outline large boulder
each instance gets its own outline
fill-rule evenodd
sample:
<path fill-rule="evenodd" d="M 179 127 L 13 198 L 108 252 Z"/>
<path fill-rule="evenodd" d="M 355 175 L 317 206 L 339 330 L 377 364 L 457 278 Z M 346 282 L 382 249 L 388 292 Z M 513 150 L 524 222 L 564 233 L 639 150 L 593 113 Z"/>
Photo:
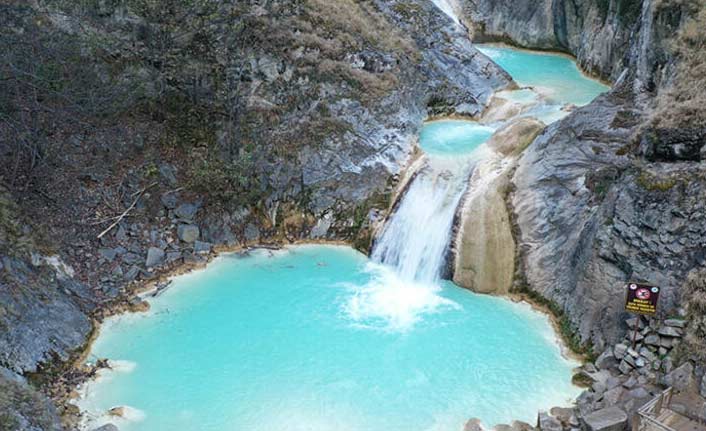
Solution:
<path fill-rule="evenodd" d="M 684 391 L 690 388 L 694 382 L 694 376 L 693 374 L 694 368 L 692 364 L 687 362 L 670 372 L 664 376 L 662 382 L 664 385 L 673 387 L 676 391 Z"/>
<path fill-rule="evenodd" d="M 628 416 L 622 409 L 612 406 L 614 407 L 607 407 L 593 412 L 583 417 L 582 422 L 586 431 L 623 431 L 627 424 Z"/>
<path fill-rule="evenodd" d="M 537 119 L 530 117 L 522 117 L 508 124 L 495 132 L 487 142 L 488 146 L 495 151 L 506 156 L 521 151 L 529 145 L 545 128 L 545 124 Z"/>

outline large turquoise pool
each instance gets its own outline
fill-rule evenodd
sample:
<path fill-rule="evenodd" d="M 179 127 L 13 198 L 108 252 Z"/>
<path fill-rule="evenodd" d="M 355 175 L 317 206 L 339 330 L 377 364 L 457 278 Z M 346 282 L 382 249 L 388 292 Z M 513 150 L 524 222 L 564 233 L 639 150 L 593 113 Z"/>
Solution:
<path fill-rule="evenodd" d="M 517 49 L 499 45 L 476 45 L 479 50 L 508 72 L 521 87 L 527 86 L 532 87 L 558 104 L 571 104 L 579 106 L 588 104 L 598 95 L 609 90 L 609 87 L 594 79 L 589 78 L 580 71 L 574 60 L 565 55 Z"/>
<path fill-rule="evenodd" d="M 92 351 L 93 357 L 110 358 L 117 368 L 89 385 L 80 406 L 88 410 L 93 425 L 108 422 L 119 424 L 121 430 L 178 431 L 347 431 L 460 431 L 468 418 L 479 417 L 488 425 L 518 419 L 533 422 L 539 409 L 568 404 L 579 392 L 570 384 L 571 370 L 576 364 L 563 358 L 546 316 L 532 311 L 528 306 L 493 297 L 477 295 L 446 282 L 438 287 L 401 283 L 389 269 L 370 262 L 365 256 L 343 246 L 299 246 L 280 251 L 255 251 L 246 255 L 230 254 L 219 257 L 205 269 L 175 278 L 172 287 L 154 300 L 149 313 L 118 316 L 104 325 Z M 124 405 L 126 419 L 105 416 L 105 410 Z"/>

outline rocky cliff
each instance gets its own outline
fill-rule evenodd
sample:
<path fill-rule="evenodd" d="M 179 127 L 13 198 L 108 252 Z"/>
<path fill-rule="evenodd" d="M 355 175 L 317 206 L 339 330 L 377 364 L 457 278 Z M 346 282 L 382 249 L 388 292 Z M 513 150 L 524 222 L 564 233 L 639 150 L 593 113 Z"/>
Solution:
<path fill-rule="evenodd" d="M 96 1 L 47 0 L 7 2 L 0 6 L 0 42 L 8 48 L 1 62 L 0 181 L 0 387 L 13 398 L 0 398 L 0 429 L 58 429 L 57 414 L 33 415 L 32 409 L 45 405 L 32 387 L 38 386 L 59 401 L 68 395 L 66 388 L 51 382 L 72 380 L 77 375 L 64 373 L 63 364 L 80 353 L 98 320 L 110 309 L 140 308 L 132 296 L 139 282 L 154 279 L 161 273 L 204 261 L 213 248 L 305 239 L 347 240 L 365 246 L 371 223 L 389 205 L 387 196 L 408 158 L 422 120 L 433 113 L 479 114 L 494 91 L 508 85 L 512 80 L 473 47 L 463 31 L 448 25 L 448 18 L 428 2 L 419 0 L 358 2 L 352 0 L 288 2 L 189 1 L 153 2 L 140 0 Z M 15 401 L 23 397 L 38 400 L 21 408 Z M 75 414 L 61 406 L 59 413 L 66 418 Z"/>
<path fill-rule="evenodd" d="M 622 284 L 628 280 L 647 280 L 666 287 L 661 306 L 665 316 L 683 306 L 682 287 L 690 270 L 704 265 L 704 166 L 701 154 L 706 142 L 700 112 L 689 96 L 679 117 L 692 120 L 666 122 L 663 118 L 674 117 L 674 92 L 688 93 L 679 81 L 682 69 L 698 69 L 700 63 L 694 63 L 703 36 L 689 27 L 698 25 L 698 2 L 610 1 L 601 2 L 527 1 L 522 2 L 478 1 L 465 6 L 467 22 L 477 40 L 497 40 L 534 48 L 561 50 L 575 55 L 582 68 L 616 82 L 614 90 L 546 129 L 524 152 L 512 180 L 510 197 L 517 245 L 516 290 L 530 289 L 558 305 L 582 343 L 592 343 L 598 353 L 621 336 L 625 314 L 622 310 Z M 691 54 L 681 55 L 671 47 L 684 44 L 679 39 L 688 38 L 685 49 Z M 663 107 L 669 99 L 671 108 Z"/>
<path fill-rule="evenodd" d="M 466 20 L 476 41 L 501 41 L 525 47 L 563 51 L 574 55 L 582 68 L 612 82 L 628 67 L 637 67 L 638 78 L 644 80 L 645 85 L 652 86 L 662 78 L 661 70 L 670 58 L 668 46 L 670 38 L 684 18 L 683 10 L 678 2 L 643 0 L 611 0 L 589 1 L 549 0 L 480 0 L 465 4 Z"/>

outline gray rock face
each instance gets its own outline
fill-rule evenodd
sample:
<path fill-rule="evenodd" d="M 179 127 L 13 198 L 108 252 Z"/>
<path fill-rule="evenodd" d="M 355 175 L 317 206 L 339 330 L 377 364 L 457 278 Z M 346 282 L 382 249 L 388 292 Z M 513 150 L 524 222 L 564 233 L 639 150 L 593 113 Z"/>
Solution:
<path fill-rule="evenodd" d="M 93 430 L 94 431 L 119 431 L 119 429 L 116 425 L 112 424 L 109 423 L 102 426 Z"/>
<path fill-rule="evenodd" d="M 49 400 L 43 395 L 27 384 L 23 378 L 0 366 L 0 428 L 9 431 L 59 431 L 63 430 L 58 414 Z"/>
<path fill-rule="evenodd" d="M 595 72 L 608 79 L 615 80 L 626 67 L 633 66 L 638 73 L 638 78 L 647 84 L 659 79 L 658 67 L 668 60 L 668 36 L 679 24 L 681 13 L 678 7 L 656 9 L 653 1 L 634 1 L 617 5 L 613 2 L 557 0 L 482 0 L 466 3 L 466 12 L 473 22 L 474 40 L 510 41 L 521 46 L 564 51 L 574 54 L 583 68 Z"/>
<path fill-rule="evenodd" d="M 522 251 L 524 273 L 531 288 L 560 305 L 567 313 L 583 341 L 592 341 L 596 349 L 604 349 L 607 344 L 618 341 L 624 316 L 622 300 L 625 281 L 637 278 L 649 279 L 663 288 L 659 306 L 666 311 L 676 307 L 678 294 L 677 288 L 682 285 L 688 272 L 703 259 L 701 250 L 706 246 L 706 181 L 700 180 L 698 164 L 663 165 L 636 165 L 626 156 L 624 147 L 637 123 L 626 119 L 640 116 L 640 105 L 633 100 L 631 86 L 625 85 L 599 98 L 590 105 L 579 109 L 563 120 L 550 126 L 524 152 L 513 180 L 516 189 L 512 201 L 519 231 L 518 250 Z"/>
<path fill-rule="evenodd" d="M 0 278 L 0 329 L 0 365 L 19 373 L 35 372 L 39 363 L 51 360 L 55 357 L 65 360 L 69 358 L 70 353 L 82 346 L 92 329 L 91 321 L 86 315 L 94 306 L 90 293 L 86 287 L 72 280 L 57 276 L 53 268 L 43 264 L 37 267 L 31 266 L 21 259 L 3 256 L 4 272 Z"/>
<path fill-rule="evenodd" d="M 606 407 L 606 408 L 593 412 L 585 416 L 582 421 L 587 430 L 588 431 L 623 431 L 627 424 L 627 414 L 621 409 L 617 407 Z"/>

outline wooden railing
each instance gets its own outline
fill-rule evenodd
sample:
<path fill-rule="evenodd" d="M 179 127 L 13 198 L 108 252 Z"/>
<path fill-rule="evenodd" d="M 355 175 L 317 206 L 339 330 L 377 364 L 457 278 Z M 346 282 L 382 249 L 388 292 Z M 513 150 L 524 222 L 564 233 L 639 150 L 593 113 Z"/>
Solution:
<path fill-rule="evenodd" d="M 643 431 L 647 429 L 647 425 L 651 425 L 664 431 L 677 431 L 672 428 L 660 422 L 658 418 L 664 409 L 669 409 L 672 400 L 673 390 L 671 387 L 664 391 L 659 395 L 639 409 L 633 423 L 633 431 Z"/>

